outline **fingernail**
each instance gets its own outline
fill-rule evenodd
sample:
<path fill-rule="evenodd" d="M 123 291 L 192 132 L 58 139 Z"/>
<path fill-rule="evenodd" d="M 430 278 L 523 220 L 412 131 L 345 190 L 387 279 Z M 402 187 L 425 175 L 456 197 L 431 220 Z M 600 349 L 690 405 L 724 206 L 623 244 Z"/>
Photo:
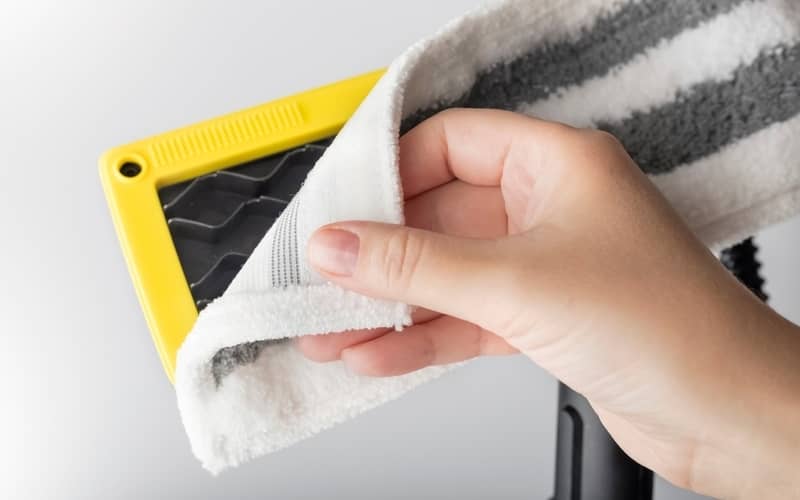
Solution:
<path fill-rule="evenodd" d="M 357 235 L 346 230 L 330 228 L 317 231 L 309 240 L 308 259 L 312 266 L 327 273 L 342 276 L 350 276 L 355 272 L 358 256 L 360 241 Z"/>

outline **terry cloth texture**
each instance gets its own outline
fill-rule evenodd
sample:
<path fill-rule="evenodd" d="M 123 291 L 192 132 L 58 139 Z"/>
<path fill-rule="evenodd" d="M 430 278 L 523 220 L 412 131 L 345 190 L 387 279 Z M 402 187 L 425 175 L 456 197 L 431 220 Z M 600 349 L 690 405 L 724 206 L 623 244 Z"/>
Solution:
<path fill-rule="evenodd" d="M 512 0 L 485 6 L 450 23 L 443 30 L 409 48 L 393 64 L 316 165 L 297 196 L 261 242 L 223 296 L 204 310 L 179 352 L 176 379 L 178 403 L 194 453 L 212 473 L 286 446 L 394 398 L 447 370 L 443 366 L 389 379 L 370 379 L 349 374 L 340 363 L 316 364 L 305 360 L 284 338 L 359 328 L 409 325 L 408 306 L 363 297 L 328 284 L 309 268 L 304 258 L 309 235 L 324 223 L 353 219 L 403 223 L 403 203 L 397 169 L 398 134 L 439 110 L 455 106 L 502 108 L 580 126 L 595 126 L 615 133 L 706 245 L 718 249 L 798 211 L 800 198 L 800 3 L 795 0 Z"/>

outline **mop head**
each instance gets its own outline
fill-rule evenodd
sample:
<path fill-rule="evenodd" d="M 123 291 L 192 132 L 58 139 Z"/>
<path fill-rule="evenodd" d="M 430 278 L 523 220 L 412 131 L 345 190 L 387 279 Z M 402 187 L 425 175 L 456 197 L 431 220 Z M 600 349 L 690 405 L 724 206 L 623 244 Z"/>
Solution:
<path fill-rule="evenodd" d="M 401 224 L 404 219 L 397 158 L 399 134 L 439 110 L 456 106 L 500 108 L 583 127 L 598 127 L 614 133 L 706 245 L 718 249 L 799 211 L 800 201 L 800 4 L 795 0 L 514 0 L 488 5 L 453 21 L 438 33 L 409 48 L 393 64 L 316 165 L 297 196 L 266 235 L 223 296 L 204 309 L 177 356 L 176 386 L 179 408 L 194 453 L 208 470 L 216 472 L 294 443 L 385 402 L 443 373 L 449 367 L 434 367 L 399 377 L 376 379 L 349 374 L 340 362 L 318 364 L 304 359 L 287 339 L 301 335 L 390 326 L 400 328 L 411 323 L 408 305 L 362 297 L 328 283 L 310 269 L 304 258 L 309 237 L 316 228 L 335 221 L 359 219 Z"/>

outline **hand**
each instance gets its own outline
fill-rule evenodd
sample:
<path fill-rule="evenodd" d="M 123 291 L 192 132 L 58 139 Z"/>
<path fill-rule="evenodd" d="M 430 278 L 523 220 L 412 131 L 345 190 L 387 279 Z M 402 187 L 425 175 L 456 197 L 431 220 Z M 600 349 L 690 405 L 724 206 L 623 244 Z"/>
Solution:
<path fill-rule="evenodd" d="M 418 305 L 413 326 L 401 332 L 382 329 L 303 337 L 297 342 L 304 355 L 316 361 L 342 360 L 352 371 L 371 376 L 394 376 L 435 364 L 450 363 L 477 356 L 522 352 L 589 400 L 616 441 L 632 457 L 676 484 L 704 493 L 727 497 L 799 494 L 797 482 L 800 410 L 800 344 L 797 329 L 762 304 L 732 277 L 691 232 L 614 138 L 599 131 L 575 129 L 502 111 L 451 110 L 427 120 L 400 139 L 400 169 L 406 201 L 406 227 L 360 222 L 340 222 L 320 229 L 310 240 L 308 259 L 319 272 L 334 283 L 363 294 Z"/>

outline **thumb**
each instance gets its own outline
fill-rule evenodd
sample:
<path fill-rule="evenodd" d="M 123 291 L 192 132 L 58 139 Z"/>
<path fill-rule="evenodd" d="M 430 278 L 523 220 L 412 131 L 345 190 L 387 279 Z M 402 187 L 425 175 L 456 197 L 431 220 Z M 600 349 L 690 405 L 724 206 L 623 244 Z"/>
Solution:
<path fill-rule="evenodd" d="M 366 222 L 345 222 L 324 226 L 311 236 L 308 247 L 308 261 L 323 277 L 345 288 L 373 297 L 403 302 L 422 307 L 484 326 L 500 313 L 495 305 L 510 302 L 503 300 L 503 262 L 507 260 L 501 257 L 502 241 L 461 238 L 403 226 Z"/>

